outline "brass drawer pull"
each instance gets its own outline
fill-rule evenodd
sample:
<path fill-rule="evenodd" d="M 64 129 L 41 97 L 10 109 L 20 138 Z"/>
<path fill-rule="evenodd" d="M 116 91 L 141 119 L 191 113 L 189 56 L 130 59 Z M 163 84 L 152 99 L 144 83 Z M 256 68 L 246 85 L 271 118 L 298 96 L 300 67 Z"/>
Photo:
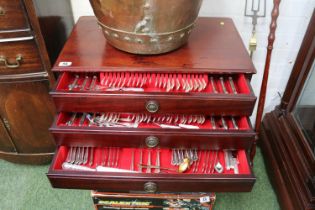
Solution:
<path fill-rule="evenodd" d="M 23 58 L 22 59 L 22 55 L 17 55 L 15 61 L 16 59 L 16 63 L 9 63 L 6 57 L 4 56 L 0 56 L 0 63 L 2 63 L 3 62 L 6 67 L 9 68 L 16 68 L 20 67 L 21 63 L 19 62 L 21 62 Z"/>
<path fill-rule="evenodd" d="M 0 16 L 4 16 L 5 14 L 5 9 L 4 11 L 3 7 L 0 7 Z"/>
<path fill-rule="evenodd" d="M 157 137 L 153 136 L 148 136 L 145 140 L 147 147 L 152 148 L 156 147 L 159 143 L 159 139 Z"/>
<path fill-rule="evenodd" d="M 157 191 L 157 187 L 156 183 L 152 182 L 148 182 L 144 184 L 144 191 L 148 193 L 155 193 Z"/>
<path fill-rule="evenodd" d="M 152 101 L 148 101 L 146 104 L 146 110 L 151 113 L 156 113 L 159 109 L 159 105 L 157 101 L 156 101 L 150 100 Z"/>

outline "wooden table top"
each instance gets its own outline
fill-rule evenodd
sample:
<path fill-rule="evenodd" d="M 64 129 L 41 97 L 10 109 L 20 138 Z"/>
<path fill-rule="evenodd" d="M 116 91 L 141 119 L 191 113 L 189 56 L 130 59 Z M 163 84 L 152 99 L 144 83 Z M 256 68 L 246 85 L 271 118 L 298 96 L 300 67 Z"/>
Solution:
<path fill-rule="evenodd" d="M 247 73 L 251 74 L 256 72 L 252 62 L 237 30 L 233 22 L 230 18 L 198 18 L 195 28 L 192 32 L 187 44 L 175 51 L 159 55 L 136 55 L 124 52 L 116 49 L 107 43 L 101 29 L 98 25 L 95 17 L 81 17 L 74 28 L 59 57 L 53 69 L 55 71 L 124 71 L 187 72 L 202 72 L 225 73 Z M 63 64 L 70 65 L 66 67 L 60 65 L 61 62 L 69 62 Z"/>

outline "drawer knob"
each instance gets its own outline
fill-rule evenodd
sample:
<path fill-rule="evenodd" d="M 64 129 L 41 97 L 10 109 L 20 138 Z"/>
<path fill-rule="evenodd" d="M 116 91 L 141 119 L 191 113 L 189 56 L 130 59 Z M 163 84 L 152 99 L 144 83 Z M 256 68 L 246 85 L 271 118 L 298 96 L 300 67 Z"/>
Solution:
<path fill-rule="evenodd" d="M 158 111 L 159 107 L 158 102 L 151 100 L 152 101 L 148 101 L 146 104 L 146 108 L 148 112 L 152 113 L 156 113 Z"/>
<path fill-rule="evenodd" d="M 5 15 L 5 11 L 1 6 L 0 8 L 0 16 L 1 16 Z"/>
<path fill-rule="evenodd" d="M 23 55 L 17 55 L 15 59 L 17 61 L 14 63 L 9 63 L 6 57 L 4 56 L 0 56 L 0 63 L 4 63 L 4 65 L 8 68 L 16 68 L 20 67 L 22 59 L 23 59 L 22 56 Z"/>
<path fill-rule="evenodd" d="M 157 187 L 156 183 L 152 182 L 148 182 L 144 184 L 144 191 L 148 193 L 155 193 L 157 191 Z"/>
<path fill-rule="evenodd" d="M 153 136 L 148 136 L 145 140 L 147 147 L 152 148 L 156 147 L 159 143 L 159 139 L 157 137 Z"/>

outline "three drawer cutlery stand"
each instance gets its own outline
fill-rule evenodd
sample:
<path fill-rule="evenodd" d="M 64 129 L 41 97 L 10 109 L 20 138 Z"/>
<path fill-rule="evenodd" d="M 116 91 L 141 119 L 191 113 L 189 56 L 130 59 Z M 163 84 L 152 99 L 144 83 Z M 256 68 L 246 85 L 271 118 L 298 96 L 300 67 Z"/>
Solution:
<path fill-rule="evenodd" d="M 52 70 L 59 75 L 57 83 L 50 93 L 58 111 L 53 124 L 50 129 L 58 146 L 54 159 L 47 175 L 53 187 L 98 190 L 109 192 L 142 192 L 153 193 L 176 192 L 243 192 L 252 190 L 255 180 L 248 155 L 255 138 L 255 133 L 249 120 L 253 110 L 256 98 L 250 85 L 251 76 L 255 73 L 255 69 L 238 33 L 231 19 L 225 18 L 199 18 L 187 44 L 178 50 L 165 54 L 150 56 L 128 54 L 116 49 L 106 42 L 103 33 L 93 16 L 80 18 Z M 178 39 L 188 34 L 182 34 L 178 37 L 170 37 L 164 41 Z M 119 40 L 127 37 L 114 36 Z"/>

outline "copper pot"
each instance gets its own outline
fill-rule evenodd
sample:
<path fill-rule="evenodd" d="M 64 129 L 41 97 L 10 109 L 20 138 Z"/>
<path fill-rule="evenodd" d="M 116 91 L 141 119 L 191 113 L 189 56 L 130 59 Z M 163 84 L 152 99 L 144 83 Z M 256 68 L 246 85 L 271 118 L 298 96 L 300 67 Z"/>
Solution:
<path fill-rule="evenodd" d="M 132 53 L 139 54 L 158 54 L 168 52 L 180 47 L 187 42 L 189 35 L 193 29 L 194 23 L 198 15 L 202 1 L 203 0 L 89 0 L 92 6 L 99 23 L 103 30 L 105 36 L 109 43 L 118 49 Z"/>

